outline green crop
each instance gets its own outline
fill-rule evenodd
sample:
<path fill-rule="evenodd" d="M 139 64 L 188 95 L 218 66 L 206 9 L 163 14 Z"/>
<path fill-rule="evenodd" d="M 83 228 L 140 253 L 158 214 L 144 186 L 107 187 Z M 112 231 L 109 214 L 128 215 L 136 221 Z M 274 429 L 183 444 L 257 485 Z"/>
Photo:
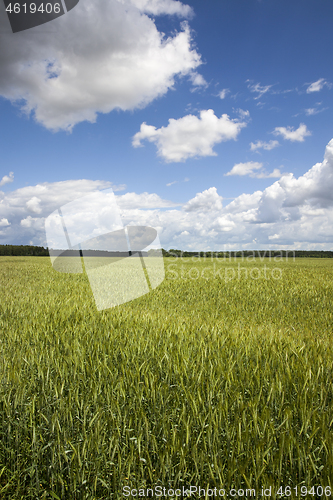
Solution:
<path fill-rule="evenodd" d="M 112 309 L 97 312 L 87 276 L 56 273 L 47 257 L 0 257 L 0 499 L 52 499 L 85 500 L 123 498 L 122 487 L 153 488 L 159 485 L 168 489 L 199 484 L 202 488 L 270 488 L 276 492 L 280 486 L 333 486 L 333 308 L 333 269 L 331 259 L 300 259 L 278 262 L 258 259 L 253 262 L 165 258 L 166 279 L 160 286 L 145 296 Z M 297 498 L 293 492 L 290 497 L 273 494 L 271 498 Z"/>

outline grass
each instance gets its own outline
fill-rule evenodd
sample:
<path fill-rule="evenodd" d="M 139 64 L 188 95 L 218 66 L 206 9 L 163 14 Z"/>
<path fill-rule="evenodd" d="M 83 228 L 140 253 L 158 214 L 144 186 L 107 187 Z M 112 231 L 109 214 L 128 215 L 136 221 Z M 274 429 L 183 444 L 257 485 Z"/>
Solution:
<path fill-rule="evenodd" d="M 276 496 L 279 486 L 333 487 L 333 366 L 332 331 L 333 267 L 330 259 L 300 259 L 278 262 L 258 259 L 254 262 L 165 259 L 166 279 L 159 287 L 145 296 L 112 309 L 97 312 L 87 275 L 60 274 L 52 269 L 49 257 L 0 257 L 0 499 L 52 499 L 85 500 L 123 498 L 122 487 L 139 488 L 197 486 L 215 488 L 272 488 L 272 498 L 302 498 L 292 490 L 291 495 Z"/>

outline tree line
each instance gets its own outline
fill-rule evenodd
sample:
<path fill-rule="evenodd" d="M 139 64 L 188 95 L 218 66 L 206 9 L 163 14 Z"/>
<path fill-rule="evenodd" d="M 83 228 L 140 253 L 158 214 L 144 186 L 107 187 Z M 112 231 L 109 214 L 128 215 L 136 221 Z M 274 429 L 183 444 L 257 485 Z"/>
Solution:
<path fill-rule="evenodd" d="M 0 245 L 0 256 L 48 256 L 49 254 L 48 249 L 43 247 L 38 246 L 26 245 L 9 245 Z"/>
<path fill-rule="evenodd" d="M 241 257 L 256 257 L 260 258 L 271 257 L 293 257 L 316 258 L 333 258 L 333 251 L 313 250 L 253 250 L 213 252 L 184 251 L 177 249 L 166 250 L 162 248 L 163 257 L 193 257 L 220 258 L 227 259 Z M 0 256 L 49 256 L 48 248 L 40 247 L 42 246 L 22 245 L 7 245 L 0 245 Z"/>
<path fill-rule="evenodd" d="M 163 257 L 193 257 L 220 258 L 227 259 L 240 257 L 244 258 L 251 257 L 263 258 L 268 257 L 272 258 L 277 257 L 289 257 L 324 258 L 333 258 L 333 251 L 313 250 L 254 250 L 232 251 L 222 251 L 224 252 L 216 251 L 212 252 L 184 251 L 177 249 L 172 249 L 168 250 L 162 249 Z"/>

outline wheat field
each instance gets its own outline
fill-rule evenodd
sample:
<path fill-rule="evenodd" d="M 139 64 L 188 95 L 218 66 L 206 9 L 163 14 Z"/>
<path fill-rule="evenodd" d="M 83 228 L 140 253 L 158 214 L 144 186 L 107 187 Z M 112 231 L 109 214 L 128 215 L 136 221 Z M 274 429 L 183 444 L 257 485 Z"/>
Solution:
<path fill-rule="evenodd" d="M 57 273 L 47 257 L 0 257 L 0 499 L 51 499 L 88 500 L 124 498 L 124 486 L 134 489 L 161 487 L 172 489 L 197 485 L 203 488 L 254 488 L 258 499 L 262 487 L 272 489 L 272 498 L 329 498 L 333 480 L 333 312 L 333 268 L 331 259 L 257 260 L 249 262 L 200 259 L 164 259 L 166 274 L 165 281 L 148 295 L 114 308 L 97 312 L 87 276 Z M 311 494 L 310 488 L 324 487 L 323 493 Z M 277 495 L 279 486 L 292 488 Z"/>

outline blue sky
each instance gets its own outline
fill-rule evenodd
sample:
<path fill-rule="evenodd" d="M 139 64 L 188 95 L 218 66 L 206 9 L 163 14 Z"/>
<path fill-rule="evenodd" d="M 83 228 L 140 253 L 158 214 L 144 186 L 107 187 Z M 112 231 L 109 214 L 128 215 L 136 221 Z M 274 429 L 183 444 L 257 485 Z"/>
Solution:
<path fill-rule="evenodd" d="M 333 3 L 322 0 L 194 0 L 182 3 L 171 0 L 82 0 L 71 12 L 46 25 L 12 35 L 2 4 L 0 12 L 0 114 L 1 139 L 0 200 L 0 243 L 45 244 L 44 219 L 58 207 L 93 190 L 114 187 L 124 224 L 148 224 L 157 229 L 163 247 L 202 250 L 265 248 L 331 249 L 333 238 L 333 142 L 332 100 L 333 96 L 333 70 L 329 60 L 333 50 L 331 27 Z"/>

